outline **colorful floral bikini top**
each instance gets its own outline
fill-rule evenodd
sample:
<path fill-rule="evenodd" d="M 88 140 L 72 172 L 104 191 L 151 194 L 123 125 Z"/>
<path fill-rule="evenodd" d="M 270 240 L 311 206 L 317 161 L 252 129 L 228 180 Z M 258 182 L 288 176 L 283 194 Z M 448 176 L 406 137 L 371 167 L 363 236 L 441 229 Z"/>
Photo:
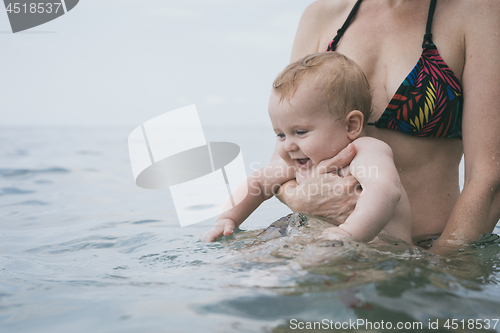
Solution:
<path fill-rule="evenodd" d="M 426 29 L 422 46 L 423 52 L 418 62 L 400 86 L 380 118 L 374 123 L 367 123 L 378 128 L 394 129 L 406 134 L 422 137 L 431 137 L 462 138 L 462 115 L 463 101 L 461 84 L 457 78 L 441 57 L 436 47 L 432 41 L 431 27 L 435 6 L 437 0 L 431 0 Z M 353 8 L 346 21 L 328 47 L 327 51 L 334 51 L 339 41 L 357 10 L 362 0 L 358 0 Z"/>

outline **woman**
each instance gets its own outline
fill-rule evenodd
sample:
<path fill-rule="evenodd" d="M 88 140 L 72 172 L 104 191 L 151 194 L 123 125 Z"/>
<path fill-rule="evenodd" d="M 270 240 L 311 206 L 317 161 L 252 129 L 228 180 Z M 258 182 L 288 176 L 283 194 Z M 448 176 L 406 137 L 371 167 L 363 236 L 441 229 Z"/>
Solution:
<path fill-rule="evenodd" d="M 373 90 L 373 108 L 366 134 L 384 141 L 391 146 L 401 180 L 408 194 L 412 209 L 414 242 L 442 235 L 434 242 L 432 250 L 440 254 L 448 247 L 479 239 L 481 235 L 492 231 L 500 217 L 500 136 L 496 133 L 500 127 L 500 96 L 496 82 L 500 77 L 500 5 L 494 0 L 403 0 L 319 0 L 310 5 L 305 11 L 300 22 L 291 57 L 293 61 L 307 54 L 329 50 L 341 52 L 355 61 L 363 68 Z M 342 221 L 356 202 L 353 179 L 341 179 L 330 174 L 309 181 L 327 183 L 323 188 L 334 188 L 334 184 L 342 183 L 345 190 L 341 195 L 304 197 L 296 184 L 289 182 L 282 187 L 277 196 L 294 211 L 304 211 Z M 459 164 L 463 153 L 465 157 L 465 184 L 461 194 L 459 188 Z M 356 152 L 344 151 L 339 162 L 331 168 L 347 165 Z"/>

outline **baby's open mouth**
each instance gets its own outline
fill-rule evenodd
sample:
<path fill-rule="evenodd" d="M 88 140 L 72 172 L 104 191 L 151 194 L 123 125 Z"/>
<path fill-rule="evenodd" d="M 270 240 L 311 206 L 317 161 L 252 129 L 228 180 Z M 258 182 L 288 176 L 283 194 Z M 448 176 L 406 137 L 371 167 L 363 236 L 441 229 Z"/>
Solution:
<path fill-rule="evenodd" d="M 307 167 L 310 160 L 309 158 L 304 158 L 302 159 L 296 159 L 296 161 L 299 167 Z"/>

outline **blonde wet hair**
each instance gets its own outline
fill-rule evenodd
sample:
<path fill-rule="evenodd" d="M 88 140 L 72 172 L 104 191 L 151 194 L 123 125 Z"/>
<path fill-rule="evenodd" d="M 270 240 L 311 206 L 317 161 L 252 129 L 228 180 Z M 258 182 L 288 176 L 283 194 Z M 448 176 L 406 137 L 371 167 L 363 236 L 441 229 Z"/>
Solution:
<path fill-rule="evenodd" d="M 364 124 L 365 126 L 371 114 L 372 96 L 371 89 L 362 69 L 352 60 L 340 53 L 336 52 L 322 52 L 308 55 L 290 64 L 278 75 L 273 84 L 273 92 L 277 94 L 281 102 L 285 99 L 290 100 L 294 95 L 301 83 L 311 79 L 319 88 L 323 89 L 327 94 L 329 109 L 332 114 L 337 115 L 341 119 L 347 115 L 351 110 L 358 110 L 362 112 L 364 116 Z"/>

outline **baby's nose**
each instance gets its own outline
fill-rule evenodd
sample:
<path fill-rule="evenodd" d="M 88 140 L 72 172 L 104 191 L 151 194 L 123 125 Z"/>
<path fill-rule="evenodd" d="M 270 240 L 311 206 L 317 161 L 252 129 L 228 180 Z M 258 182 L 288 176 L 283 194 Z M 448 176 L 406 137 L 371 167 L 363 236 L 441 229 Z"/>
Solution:
<path fill-rule="evenodd" d="M 293 139 L 288 139 L 288 137 L 285 141 L 284 147 L 285 151 L 290 152 L 290 151 L 294 151 L 298 150 L 298 146 L 296 144 Z"/>

